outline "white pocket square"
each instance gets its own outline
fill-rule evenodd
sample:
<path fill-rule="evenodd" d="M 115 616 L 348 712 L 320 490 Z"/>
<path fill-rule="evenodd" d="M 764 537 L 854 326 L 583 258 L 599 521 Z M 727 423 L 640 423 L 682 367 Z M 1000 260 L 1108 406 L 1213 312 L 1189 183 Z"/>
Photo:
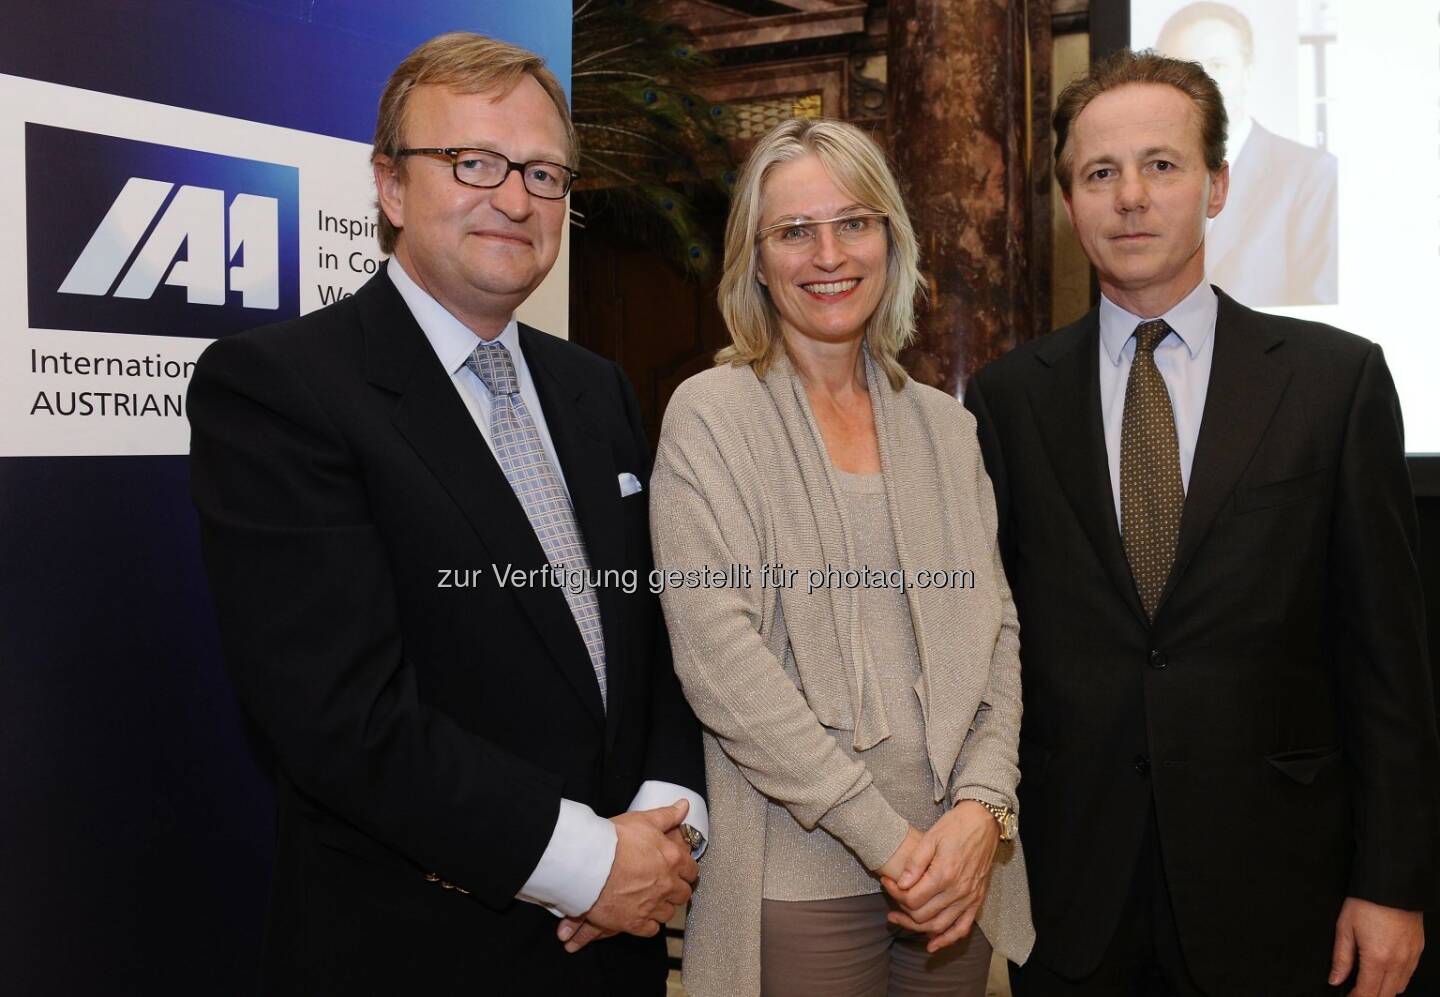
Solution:
<path fill-rule="evenodd" d="M 641 491 L 643 487 L 640 481 L 633 473 L 627 472 L 623 472 L 618 475 L 619 488 L 621 497 L 627 497 Z"/>

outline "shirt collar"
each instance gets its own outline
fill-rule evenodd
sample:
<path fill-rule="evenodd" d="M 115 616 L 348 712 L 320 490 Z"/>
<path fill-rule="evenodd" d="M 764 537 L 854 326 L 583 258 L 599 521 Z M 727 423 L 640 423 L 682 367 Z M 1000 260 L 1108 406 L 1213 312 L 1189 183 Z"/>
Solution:
<path fill-rule="evenodd" d="M 386 268 L 388 276 L 404 300 L 448 374 L 453 375 L 461 369 L 480 341 L 478 336 L 461 322 L 415 282 L 393 255 Z M 523 361 L 520 350 L 517 320 L 512 316 L 497 339 L 509 350 L 517 368 Z"/>
<path fill-rule="evenodd" d="M 1218 300 L 1211 286 L 1203 279 L 1189 294 L 1159 318 L 1163 319 L 1186 346 L 1192 359 L 1198 356 L 1213 334 L 1218 310 Z M 1123 350 L 1139 324 L 1147 320 L 1131 314 L 1102 294 L 1099 312 L 1101 342 L 1105 353 L 1112 364 L 1119 366 Z"/>

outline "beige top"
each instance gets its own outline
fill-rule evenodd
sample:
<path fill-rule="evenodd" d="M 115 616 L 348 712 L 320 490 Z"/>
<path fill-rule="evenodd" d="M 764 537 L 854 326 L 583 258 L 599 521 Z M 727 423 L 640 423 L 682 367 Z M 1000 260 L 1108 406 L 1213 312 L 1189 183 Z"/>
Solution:
<path fill-rule="evenodd" d="M 888 584 L 900 567 L 888 513 L 883 474 L 856 475 L 833 468 L 841 494 L 842 522 L 857 558 L 856 566 L 883 573 L 887 584 L 866 586 L 859 594 L 861 633 L 877 672 L 881 697 L 890 721 L 891 736 L 863 752 L 856 752 L 844 731 L 828 730 L 842 749 L 867 767 L 881 793 L 905 822 L 925 831 L 946 812 L 945 802 L 932 799 L 930 766 L 924 736 L 924 719 L 914 687 L 922 674 L 912 621 L 903 590 Z M 829 899 L 881 892 L 880 882 L 844 844 L 822 827 L 805 831 L 782 805 L 767 800 L 764 888 L 765 899 L 792 901 Z M 787 651 L 784 661 L 786 672 L 799 685 L 793 653 Z"/>
<path fill-rule="evenodd" d="M 651 523 L 657 568 L 683 571 L 750 565 L 754 583 L 725 588 L 681 582 L 661 594 L 679 680 L 703 728 L 711 834 L 686 927 L 685 986 L 691 997 L 760 997 L 760 914 L 766 863 L 767 799 L 781 803 L 801 829 L 825 828 L 871 870 L 886 862 L 904 837 L 905 821 L 858 756 L 891 737 L 903 718 L 890 716 L 870 651 L 860 633 L 860 589 L 832 585 L 807 593 L 807 578 L 857 561 L 841 523 L 839 489 L 803 388 L 783 353 L 761 380 L 749 366 L 719 366 L 682 383 L 667 406 L 651 487 Z M 866 356 L 866 370 L 898 563 L 912 580 L 924 573 L 969 571 L 965 587 L 911 585 L 905 592 L 921 674 L 914 688 L 922 716 L 932 800 L 975 798 L 1015 808 L 1020 717 L 1019 628 L 997 548 L 993 491 L 984 471 L 972 416 L 951 396 L 908 380 L 896 391 Z M 1034 941 L 1022 849 L 1018 844 L 1000 849 L 978 924 L 1005 957 L 1023 963 Z M 796 572 L 795 585 L 776 587 L 774 567 Z"/>

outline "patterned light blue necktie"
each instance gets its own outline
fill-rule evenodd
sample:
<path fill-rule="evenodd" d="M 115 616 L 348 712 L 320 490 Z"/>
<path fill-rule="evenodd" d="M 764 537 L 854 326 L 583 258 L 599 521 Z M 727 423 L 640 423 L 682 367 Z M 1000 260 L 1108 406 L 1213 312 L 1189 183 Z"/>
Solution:
<path fill-rule="evenodd" d="M 490 428 L 494 451 L 501 468 L 523 508 L 551 566 L 565 566 L 567 576 L 587 575 L 590 567 L 584 541 L 560 475 L 548 457 L 534 421 L 521 398 L 513 358 L 505 345 L 497 341 L 479 344 L 465 363 L 491 393 L 493 400 Z M 562 589 L 592 662 L 602 701 L 607 707 L 606 664 L 603 629 L 596 592 L 588 583 L 582 587 L 565 584 Z"/>

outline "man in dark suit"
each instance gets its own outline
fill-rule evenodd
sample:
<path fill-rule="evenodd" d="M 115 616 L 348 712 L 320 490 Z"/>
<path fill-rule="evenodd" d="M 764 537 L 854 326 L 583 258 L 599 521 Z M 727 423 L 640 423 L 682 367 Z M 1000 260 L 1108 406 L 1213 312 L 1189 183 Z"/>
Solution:
<path fill-rule="evenodd" d="M 1228 153 L 1231 166 L 1230 188 L 1225 212 L 1212 220 L 1206 239 L 1206 268 L 1209 279 L 1252 307 L 1327 304 L 1338 302 L 1338 161 L 1332 154 L 1277 135 L 1252 118 L 1249 98 L 1256 40 L 1248 17 L 1228 4 L 1202 0 L 1177 10 L 1164 24 L 1155 46 L 1163 55 L 1200 63 L 1221 89 L 1229 122 Z"/>
<path fill-rule="evenodd" d="M 1002 547 L 1021 622 L 1024 689 L 1019 824 L 1026 847 L 1037 941 L 1030 961 L 1011 970 L 1016 997 L 1081 994 L 1289 997 L 1325 993 L 1354 974 L 1356 993 L 1391 997 L 1404 988 L 1422 948 L 1422 911 L 1436 903 L 1440 765 L 1415 552 L 1416 528 L 1396 396 L 1379 347 L 1334 328 L 1255 313 L 1204 282 L 1204 226 L 1226 206 L 1225 117 L 1216 86 L 1195 64 L 1121 52 L 1066 89 L 1056 109 L 1057 173 L 1077 235 L 1098 273 L 1103 302 L 1078 323 L 1018 348 L 972 378 L 964 400 L 975 414 L 997 497 Z"/>
<path fill-rule="evenodd" d="M 688 897 L 706 827 L 699 731 L 675 681 L 657 602 L 646 586 L 651 565 L 645 489 L 650 460 L 633 392 L 618 366 L 514 321 L 513 313 L 550 271 L 559 250 L 574 149 L 564 92 L 534 54 L 477 35 L 453 34 L 428 41 L 395 70 L 382 98 L 373 157 L 387 267 L 352 297 L 297 320 L 218 341 L 200 359 L 191 389 L 193 487 L 228 666 L 243 705 L 276 757 L 280 837 L 262 968 L 265 993 L 663 995 L 668 961 L 659 928 Z"/>

